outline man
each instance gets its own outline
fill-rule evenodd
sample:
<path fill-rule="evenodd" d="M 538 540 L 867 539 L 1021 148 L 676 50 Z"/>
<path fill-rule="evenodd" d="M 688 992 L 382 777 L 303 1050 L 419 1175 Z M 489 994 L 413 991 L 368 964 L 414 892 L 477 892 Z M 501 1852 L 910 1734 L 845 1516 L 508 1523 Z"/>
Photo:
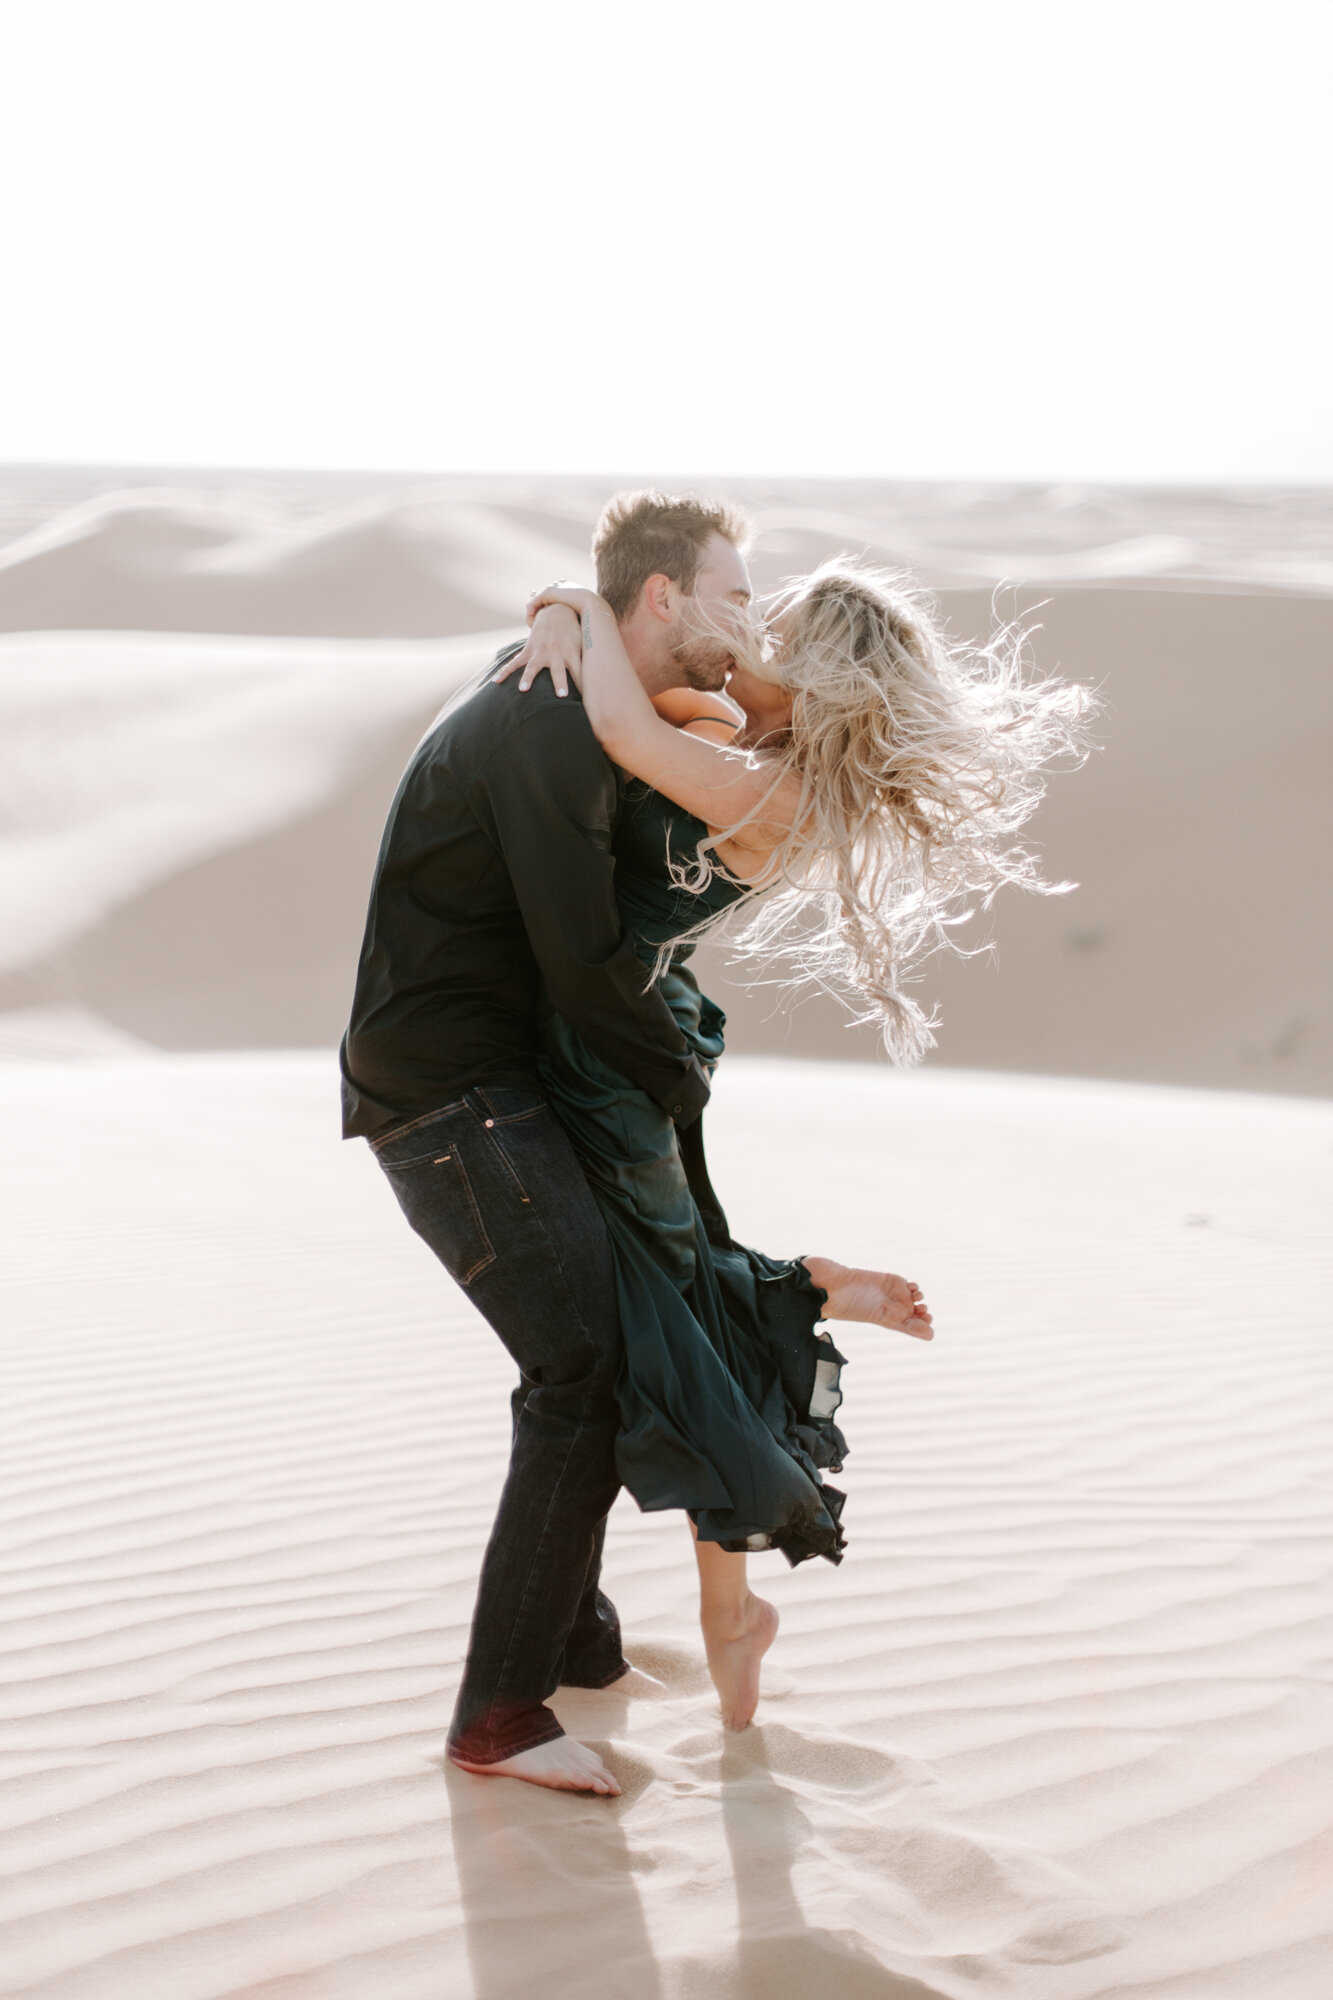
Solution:
<path fill-rule="evenodd" d="M 620 1787 L 591 1750 L 567 1737 L 545 1702 L 559 1684 L 633 1688 L 614 1608 L 598 1586 L 606 1516 L 616 1496 L 614 1388 L 621 1346 L 611 1256 L 603 1222 L 569 1143 L 538 1086 L 538 1005 L 541 989 L 590 1046 L 688 1129 L 708 1101 L 708 1080 L 622 931 L 613 894 L 614 846 L 623 782 L 595 740 L 577 694 L 559 695 L 546 677 L 527 694 L 491 675 L 518 647 L 504 649 L 468 698 L 450 708 L 415 752 L 392 806 L 377 862 L 349 1029 L 342 1044 L 344 1135 L 368 1137 L 409 1221 L 496 1330 L 519 1368 L 509 1471 L 482 1569 L 469 1649 L 448 1748 L 460 1767 L 559 1788 L 616 1793 Z M 724 643 L 703 635 L 749 607 L 745 521 L 730 507 L 648 493 L 618 497 L 604 513 L 593 542 L 599 588 L 616 609 L 628 653 L 647 692 L 723 686 L 731 660 Z"/>

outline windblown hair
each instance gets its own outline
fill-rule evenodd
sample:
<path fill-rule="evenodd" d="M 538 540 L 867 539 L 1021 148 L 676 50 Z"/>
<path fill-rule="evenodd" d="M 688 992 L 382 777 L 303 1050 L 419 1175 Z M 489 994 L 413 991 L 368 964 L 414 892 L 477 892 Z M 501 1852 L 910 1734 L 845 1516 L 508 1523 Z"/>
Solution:
<path fill-rule="evenodd" d="M 620 620 L 630 615 L 647 578 L 660 572 L 676 583 L 691 596 L 710 536 L 720 534 L 744 554 L 751 536 L 750 522 L 741 509 L 729 503 L 671 496 L 645 489 L 616 495 L 603 511 L 595 530 L 592 546 L 599 592 Z"/>
<path fill-rule="evenodd" d="M 1029 675 L 1025 663 L 1027 631 L 1007 624 L 983 647 L 950 640 L 930 599 L 910 578 L 839 556 L 771 600 L 768 615 L 787 614 L 777 649 L 744 663 L 792 695 L 791 730 L 761 757 L 777 785 L 790 775 L 800 783 L 800 805 L 756 897 L 748 897 L 731 912 L 728 935 L 742 958 L 775 961 L 788 991 L 820 987 L 850 1002 L 858 1020 L 877 1020 L 889 1055 L 900 1064 L 915 1064 L 934 1043 L 933 1025 L 904 987 L 923 956 L 953 943 L 949 932 L 1007 885 L 1051 895 L 1075 885 L 1044 881 L 1036 857 L 1011 841 L 1044 795 L 1046 769 L 1057 758 L 1085 761 L 1098 698 L 1084 685 Z M 680 886 L 700 890 L 714 871 L 716 842 L 765 817 L 764 805 L 698 846 L 698 865 L 678 875 Z"/>

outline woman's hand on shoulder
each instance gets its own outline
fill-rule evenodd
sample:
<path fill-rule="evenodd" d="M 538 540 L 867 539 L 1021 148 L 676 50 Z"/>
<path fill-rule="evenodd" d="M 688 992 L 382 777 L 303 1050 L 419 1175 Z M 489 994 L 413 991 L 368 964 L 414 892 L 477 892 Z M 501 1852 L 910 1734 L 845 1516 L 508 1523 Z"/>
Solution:
<path fill-rule="evenodd" d="M 526 644 L 496 672 L 492 679 L 498 684 L 521 670 L 520 691 L 527 691 L 541 672 L 549 671 L 557 696 L 566 696 L 570 682 L 581 689 L 582 642 L 579 614 L 571 608 L 554 601 L 531 615 L 532 630 Z"/>
<path fill-rule="evenodd" d="M 570 583 L 559 582 L 531 594 L 524 611 L 532 632 L 527 644 L 492 677 L 497 684 L 521 670 L 520 692 L 528 690 L 539 673 L 549 670 L 558 695 L 566 695 L 570 680 L 581 689 L 585 613 L 590 615 L 595 607 L 610 611 L 595 591 Z"/>

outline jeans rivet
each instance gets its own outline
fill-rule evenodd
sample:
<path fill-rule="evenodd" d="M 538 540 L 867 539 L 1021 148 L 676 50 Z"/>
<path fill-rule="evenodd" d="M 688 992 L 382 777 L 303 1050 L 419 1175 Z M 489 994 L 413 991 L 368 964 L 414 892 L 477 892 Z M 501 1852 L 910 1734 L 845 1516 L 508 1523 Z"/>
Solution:
<path fill-rule="evenodd" d="M 493 1127 L 495 1122 L 493 1118 L 489 1118 L 484 1121 L 485 1128 L 489 1129 Z"/>

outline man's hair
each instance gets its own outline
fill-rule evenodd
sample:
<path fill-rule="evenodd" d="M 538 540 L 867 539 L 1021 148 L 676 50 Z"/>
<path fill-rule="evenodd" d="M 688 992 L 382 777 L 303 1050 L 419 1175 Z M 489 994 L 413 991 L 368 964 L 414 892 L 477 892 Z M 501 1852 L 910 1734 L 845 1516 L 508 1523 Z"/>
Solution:
<path fill-rule="evenodd" d="M 713 534 L 721 535 L 744 555 L 751 537 L 751 526 L 743 510 L 727 502 L 671 496 L 651 489 L 617 494 L 604 509 L 593 535 L 592 552 L 595 559 L 598 591 L 620 620 L 631 614 L 646 580 L 654 574 L 664 574 L 691 596 L 708 542 Z"/>

